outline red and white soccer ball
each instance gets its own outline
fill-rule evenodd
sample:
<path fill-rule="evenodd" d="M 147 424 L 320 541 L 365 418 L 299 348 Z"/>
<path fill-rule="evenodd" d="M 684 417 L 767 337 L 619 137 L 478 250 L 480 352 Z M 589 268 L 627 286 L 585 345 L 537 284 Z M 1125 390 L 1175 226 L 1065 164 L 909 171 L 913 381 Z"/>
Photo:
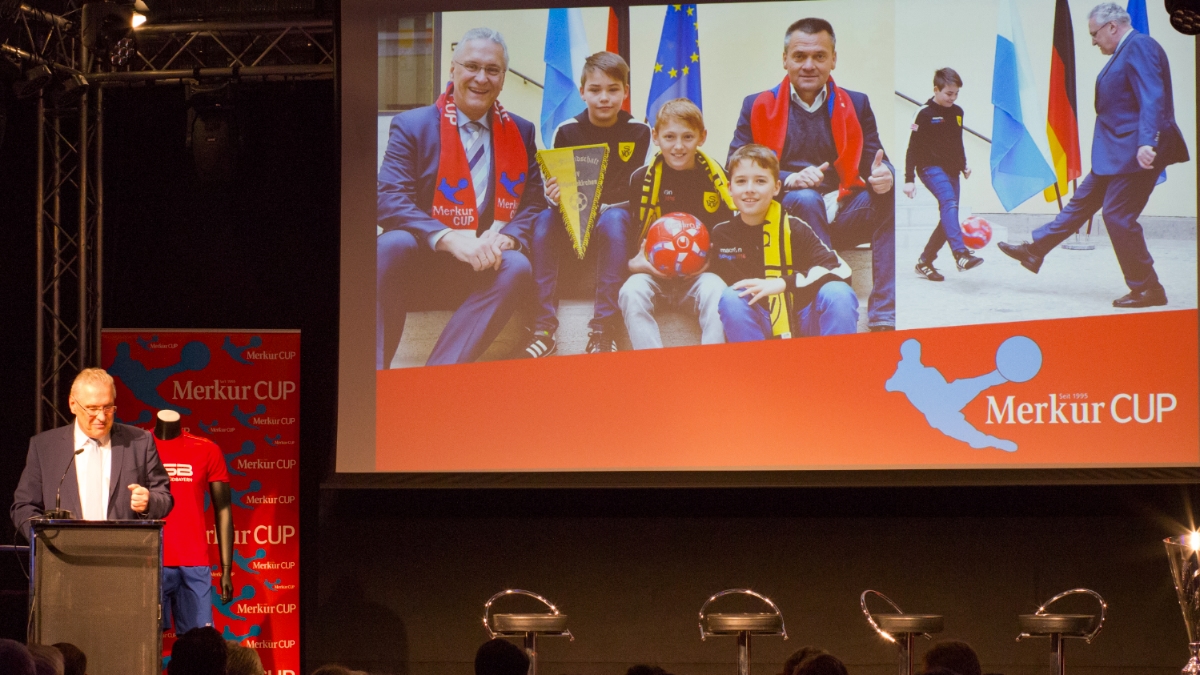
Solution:
<path fill-rule="evenodd" d="M 992 225 L 986 220 L 977 216 L 972 216 L 963 221 L 961 228 L 964 244 L 971 249 L 976 250 L 986 247 L 990 241 L 992 236 Z"/>
<path fill-rule="evenodd" d="M 705 265 L 710 243 L 709 234 L 704 224 L 697 218 L 689 214 L 676 212 L 665 215 L 653 223 L 647 232 L 646 241 L 646 256 L 650 263 L 662 273 L 673 276 L 688 276 L 699 272 Z"/>

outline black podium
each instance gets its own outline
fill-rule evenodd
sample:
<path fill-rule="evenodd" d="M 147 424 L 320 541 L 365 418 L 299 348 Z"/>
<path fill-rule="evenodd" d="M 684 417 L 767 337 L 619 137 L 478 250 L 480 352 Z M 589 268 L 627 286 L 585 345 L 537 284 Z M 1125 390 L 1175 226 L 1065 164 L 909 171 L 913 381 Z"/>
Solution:
<path fill-rule="evenodd" d="M 29 642 L 47 644 L 70 642 L 87 654 L 89 675 L 159 675 L 161 671 L 162 638 L 160 601 L 163 521 L 100 521 L 48 520 L 34 522 L 31 547 Z"/>

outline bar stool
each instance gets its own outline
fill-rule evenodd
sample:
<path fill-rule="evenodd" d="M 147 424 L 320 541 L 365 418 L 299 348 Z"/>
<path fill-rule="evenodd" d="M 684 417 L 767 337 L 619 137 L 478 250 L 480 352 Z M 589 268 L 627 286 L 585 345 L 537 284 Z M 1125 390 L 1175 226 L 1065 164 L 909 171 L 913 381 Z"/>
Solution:
<path fill-rule="evenodd" d="M 525 650 L 530 659 L 529 675 L 537 675 L 538 654 L 537 649 L 538 636 L 555 637 L 566 636 L 573 642 L 573 636 L 566 626 L 568 616 L 560 613 L 557 607 L 545 598 L 535 593 L 519 589 L 508 589 L 493 595 L 485 604 L 483 624 L 490 638 L 503 637 L 523 637 Z M 548 608 L 550 612 L 496 614 L 489 616 L 492 604 L 498 599 L 512 595 L 523 595 L 539 601 Z"/>
<path fill-rule="evenodd" d="M 1059 594 L 1042 604 L 1034 614 L 1022 615 L 1018 616 L 1021 633 L 1016 637 L 1017 641 L 1032 637 L 1048 637 L 1050 641 L 1050 655 L 1049 662 L 1051 675 L 1065 675 L 1065 667 L 1064 640 L 1068 638 L 1082 639 L 1089 644 L 1101 630 L 1106 616 L 1106 602 L 1099 594 L 1089 589 L 1077 588 Z M 1055 602 L 1068 596 L 1079 594 L 1089 595 L 1095 598 L 1100 606 L 1100 614 L 1098 622 L 1095 615 L 1085 614 L 1052 614 L 1046 612 L 1047 607 Z"/>
<path fill-rule="evenodd" d="M 905 614 L 898 605 L 876 590 L 865 590 L 860 597 L 860 607 L 872 628 L 884 639 L 897 645 L 898 653 L 899 675 L 909 675 L 913 672 L 914 644 L 916 637 L 923 636 L 928 639 L 944 630 L 944 620 L 942 615 L 922 614 Z M 894 609 L 896 613 L 880 614 L 873 614 L 868 610 L 867 601 L 868 595 L 874 595 L 886 602 Z"/>
<path fill-rule="evenodd" d="M 717 593 L 708 598 L 699 612 L 699 627 L 702 641 L 711 636 L 723 636 L 736 635 L 738 647 L 737 675 L 750 675 L 751 636 L 782 636 L 784 640 L 788 638 L 783 618 L 779 609 L 770 599 L 750 589 L 729 589 Z M 706 610 L 713 601 L 731 594 L 747 595 L 759 599 L 770 608 L 772 612 L 738 613 L 718 613 L 706 614 Z"/>

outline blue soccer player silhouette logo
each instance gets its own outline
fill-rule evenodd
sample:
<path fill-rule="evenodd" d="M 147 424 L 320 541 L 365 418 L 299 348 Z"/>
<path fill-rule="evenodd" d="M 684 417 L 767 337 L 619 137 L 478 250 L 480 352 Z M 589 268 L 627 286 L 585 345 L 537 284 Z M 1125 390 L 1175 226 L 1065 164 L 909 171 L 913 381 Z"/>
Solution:
<path fill-rule="evenodd" d="M 447 200 L 456 205 L 461 205 L 465 203 L 457 198 L 457 193 L 469 186 L 469 181 L 463 178 L 458 181 L 456 186 L 452 186 L 448 183 L 447 179 L 443 177 L 437 188 L 444 196 Z"/>
<path fill-rule="evenodd" d="M 191 414 L 191 409 L 168 402 L 157 391 L 158 386 L 172 376 L 187 371 L 199 371 L 207 367 L 211 356 L 208 347 L 199 341 L 192 341 L 183 346 L 180 352 L 180 359 L 175 365 L 158 368 L 149 368 L 132 357 L 130 343 L 122 342 L 117 345 L 117 352 L 112 365 L 107 369 L 110 375 L 122 381 L 138 401 L 152 408 L 172 410 L 186 416 Z"/>
<path fill-rule="evenodd" d="M 242 589 L 237 596 L 233 596 L 228 603 L 221 602 L 219 593 L 215 587 L 210 588 L 210 599 L 215 610 L 231 620 L 246 621 L 246 617 L 241 616 L 235 613 L 233 607 L 236 602 L 252 600 L 255 596 L 255 592 L 252 586 L 246 585 Z"/>
<path fill-rule="evenodd" d="M 990 387 L 1008 382 L 1024 383 L 1038 374 L 1042 364 L 1042 353 L 1035 341 L 1023 336 L 1014 336 L 1004 341 L 997 350 L 994 371 L 977 377 L 957 379 L 949 383 L 936 368 L 923 365 L 921 361 L 921 343 L 914 339 L 906 340 L 901 346 L 901 359 L 894 374 L 885 384 L 886 391 L 903 393 L 917 410 L 924 414 L 930 426 L 953 438 L 964 442 L 977 449 L 990 447 L 1010 452 L 1018 450 L 1015 442 L 985 434 L 970 424 L 962 413 L 962 409 L 982 392 Z"/>
<path fill-rule="evenodd" d="M 247 345 L 243 346 L 234 345 L 230 336 L 225 336 L 224 341 L 221 348 L 234 360 L 239 363 L 252 366 L 254 362 L 246 359 L 243 355 L 248 350 L 260 347 L 262 344 L 262 340 L 260 336 L 251 336 L 248 341 Z"/>

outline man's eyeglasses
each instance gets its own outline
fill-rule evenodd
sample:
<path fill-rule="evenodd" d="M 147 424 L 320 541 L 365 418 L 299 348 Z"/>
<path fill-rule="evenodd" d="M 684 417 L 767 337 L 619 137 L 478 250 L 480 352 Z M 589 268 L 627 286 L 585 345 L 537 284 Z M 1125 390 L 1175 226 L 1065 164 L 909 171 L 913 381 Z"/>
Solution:
<path fill-rule="evenodd" d="M 111 416 L 114 412 L 116 408 L 116 405 L 109 405 L 105 406 L 99 406 L 91 407 L 79 406 L 79 408 L 85 412 L 89 418 L 95 418 L 102 412 L 107 416 Z"/>
<path fill-rule="evenodd" d="M 466 70 L 470 75 L 475 76 L 482 70 L 488 78 L 495 79 L 501 76 L 506 70 L 506 68 L 493 65 L 483 65 L 473 62 L 464 63 L 456 61 L 451 61 Z"/>
<path fill-rule="evenodd" d="M 1100 26 L 1094 31 L 1089 31 L 1091 37 L 1094 39 L 1097 35 L 1102 30 L 1113 22 L 1110 21 L 1105 23 Z"/>

